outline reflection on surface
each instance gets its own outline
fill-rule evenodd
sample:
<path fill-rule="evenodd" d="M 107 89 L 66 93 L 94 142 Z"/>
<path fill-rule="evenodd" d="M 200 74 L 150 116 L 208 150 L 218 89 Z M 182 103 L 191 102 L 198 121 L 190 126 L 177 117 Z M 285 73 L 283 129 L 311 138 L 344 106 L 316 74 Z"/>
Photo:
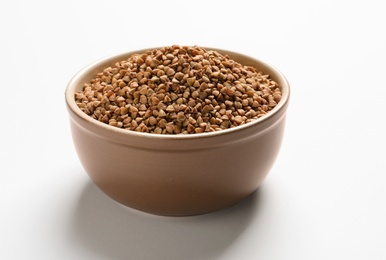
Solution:
<path fill-rule="evenodd" d="M 246 229 L 253 218 L 257 217 L 261 190 L 257 191 L 238 204 L 230 208 L 212 213 L 197 216 L 183 217 L 166 217 L 147 214 L 128 208 L 117 203 L 106 196 L 90 181 L 84 188 L 76 207 L 70 228 L 70 236 L 71 242 L 106 259 L 209 259 L 221 255 L 238 237 Z"/>

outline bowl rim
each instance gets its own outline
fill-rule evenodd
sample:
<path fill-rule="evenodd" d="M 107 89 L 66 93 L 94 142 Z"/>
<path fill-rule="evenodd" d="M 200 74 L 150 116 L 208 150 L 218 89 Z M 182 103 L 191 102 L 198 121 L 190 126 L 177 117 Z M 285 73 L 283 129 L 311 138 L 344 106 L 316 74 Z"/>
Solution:
<path fill-rule="evenodd" d="M 130 130 L 114 127 L 94 119 L 82 111 L 76 104 L 74 96 L 76 87 L 79 85 L 75 84 L 84 76 L 94 70 L 102 64 L 110 62 L 111 66 L 116 62 L 121 60 L 117 59 L 123 56 L 128 57 L 136 53 L 142 53 L 148 50 L 163 48 L 164 46 L 134 50 L 124 51 L 95 60 L 84 67 L 73 76 L 68 83 L 65 90 L 65 100 L 68 107 L 73 113 L 82 119 L 95 126 L 108 131 L 139 138 L 160 139 L 166 140 L 170 139 L 179 140 L 184 140 L 199 139 L 225 135 L 229 134 L 258 125 L 270 119 L 280 111 L 286 108 L 290 95 L 290 86 L 288 81 L 284 75 L 275 67 L 264 61 L 245 54 L 228 50 L 211 47 L 198 46 L 201 48 L 216 51 L 222 54 L 228 54 L 232 59 L 232 56 L 238 56 L 260 64 L 272 73 L 266 73 L 271 76 L 274 74 L 276 78 L 280 79 L 281 84 L 278 84 L 282 91 L 282 97 L 278 104 L 264 116 L 242 125 L 218 131 L 201 133 L 187 134 L 162 134 L 138 132 Z"/>

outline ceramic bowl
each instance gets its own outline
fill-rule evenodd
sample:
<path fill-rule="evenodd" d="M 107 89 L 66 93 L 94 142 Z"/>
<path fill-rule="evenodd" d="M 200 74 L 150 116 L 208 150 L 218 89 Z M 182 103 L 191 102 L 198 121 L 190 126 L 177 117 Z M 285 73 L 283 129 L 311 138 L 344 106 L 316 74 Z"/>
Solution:
<path fill-rule="evenodd" d="M 226 54 L 239 63 L 252 66 L 271 76 L 279 85 L 282 91 L 282 98 L 278 105 L 265 116 L 252 122 L 236 127 L 215 132 L 185 135 L 169 135 L 142 133 L 113 127 L 93 119 L 81 111 L 75 103 L 74 92 L 82 90 L 83 83 L 87 82 L 103 69 L 129 57 L 134 53 L 141 53 L 147 50 L 139 50 L 123 53 L 102 59 L 89 65 L 76 74 L 69 83 L 65 92 L 66 103 L 70 118 L 70 124 L 74 145 L 79 158 L 85 170 L 95 184 L 106 194 L 114 200 L 129 207 L 153 214 L 175 216 L 203 214 L 225 208 L 235 204 L 255 191 L 267 176 L 277 157 L 282 143 L 290 91 L 288 82 L 278 70 L 266 63 L 252 57 L 230 51 L 213 48 L 207 48 Z"/>

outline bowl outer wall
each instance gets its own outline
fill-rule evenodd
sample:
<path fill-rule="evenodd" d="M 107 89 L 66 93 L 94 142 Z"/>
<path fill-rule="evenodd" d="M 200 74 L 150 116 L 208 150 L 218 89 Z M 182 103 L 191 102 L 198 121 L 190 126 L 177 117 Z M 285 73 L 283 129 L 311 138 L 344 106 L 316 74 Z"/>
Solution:
<path fill-rule="evenodd" d="M 66 90 L 66 101 L 74 144 L 81 163 L 91 178 L 102 191 L 115 200 L 127 206 L 151 213 L 163 215 L 192 215 L 204 213 L 227 207 L 236 203 L 257 189 L 269 172 L 279 152 L 284 132 L 286 111 L 289 98 L 289 85 L 283 75 L 272 67 L 265 63 L 241 54 L 212 48 L 206 48 L 228 54 L 233 59 L 245 65 L 253 66 L 271 76 L 282 87 L 283 97 L 276 108 L 264 117 L 248 124 L 219 132 L 187 135 L 160 135 L 134 132 L 109 126 L 91 118 L 80 110 L 75 104 L 74 92 L 82 89 L 83 83 L 87 82 L 99 72 L 118 61 L 124 60 L 134 53 L 140 53 L 146 50 L 124 53 L 98 61 L 81 70 L 70 82 Z"/>

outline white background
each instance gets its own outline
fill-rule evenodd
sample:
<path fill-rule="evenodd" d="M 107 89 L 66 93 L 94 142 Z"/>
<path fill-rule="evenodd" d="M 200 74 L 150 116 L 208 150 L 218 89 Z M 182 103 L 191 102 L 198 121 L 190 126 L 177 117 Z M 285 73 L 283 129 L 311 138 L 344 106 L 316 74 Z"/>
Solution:
<path fill-rule="evenodd" d="M 222 259 L 226 260 L 241 259 L 308 259 L 386 259 L 386 105 L 386 18 L 384 1 L 305 1 L 127 1 L 15 1 L 0 2 L 0 259 L 72 259 Z M 202 216 L 178 218 L 154 216 L 123 207 L 108 198 L 92 184 L 77 158 L 72 142 L 63 91 L 71 77 L 90 62 L 119 52 L 173 44 L 210 46 L 240 52 L 269 62 L 285 74 L 292 88 L 285 138 L 280 154 L 270 174 L 258 191 L 235 207 Z"/>

